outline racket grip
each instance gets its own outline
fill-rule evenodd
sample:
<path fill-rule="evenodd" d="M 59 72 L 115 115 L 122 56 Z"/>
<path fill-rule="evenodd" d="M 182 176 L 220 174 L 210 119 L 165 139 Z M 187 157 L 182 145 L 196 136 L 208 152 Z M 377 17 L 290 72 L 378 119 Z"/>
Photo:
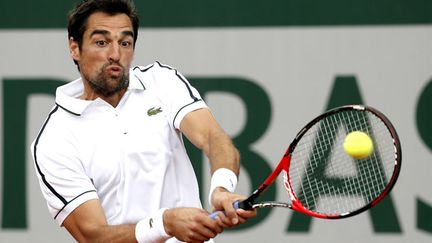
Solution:
<path fill-rule="evenodd" d="M 225 213 L 224 211 L 215 211 L 210 214 L 209 215 L 210 218 L 215 220 L 218 215 L 222 213 L 226 214 Z M 233 204 L 234 209 L 238 209 L 240 208 L 239 205 L 240 202 L 239 201 L 235 201 Z"/>

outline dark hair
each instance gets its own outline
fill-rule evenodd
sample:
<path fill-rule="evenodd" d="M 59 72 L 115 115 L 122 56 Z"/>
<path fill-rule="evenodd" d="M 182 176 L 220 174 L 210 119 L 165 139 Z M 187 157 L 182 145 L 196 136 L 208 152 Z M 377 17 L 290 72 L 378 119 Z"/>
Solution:
<path fill-rule="evenodd" d="M 133 27 L 134 37 L 134 47 L 138 36 L 139 18 L 137 11 L 132 1 L 128 0 L 84 0 L 76 5 L 75 8 L 70 11 L 68 15 L 68 36 L 69 40 L 71 37 L 78 42 L 78 46 L 81 48 L 82 43 L 83 35 L 87 27 L 87 22 L 90 15 L 96 12 L 102 12 L 111 15 L 122 13 L 126 14 L 130 19 Z"/>

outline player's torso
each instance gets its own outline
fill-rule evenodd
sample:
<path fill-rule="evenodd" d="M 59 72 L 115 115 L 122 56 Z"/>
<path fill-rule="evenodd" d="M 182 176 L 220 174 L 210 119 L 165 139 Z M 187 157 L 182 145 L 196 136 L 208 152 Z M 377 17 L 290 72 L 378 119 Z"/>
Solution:
<path fill-rule="evenodd" d="M 164 178 L 174 160 L 173 142 L 177 145 L 178 135 L 171 127 L 164 113 L 166 108 L 151 92 L 139 91 L 133 91 L 125 96 L 116 108 L 101 103 L 89 108 L 94 110 L 85 114 L 81 121 L 76 124 L 79 128 L 78 137 L 81 154 L 79 155 L 88 176 L 92 181 L 97 190 L 101 202 L 106 212 L 108 219 L 112 218 L 119 219 L 129 218 L 126 214 L 132 210 L 124 210 L 126 204 L 132 207 L 136 205 L 143 209 L 158 208 L 162 197 L 163 186 L 166 182 Z M 173 192 L 170 200 L 176 200 L 176 194 Z"/>

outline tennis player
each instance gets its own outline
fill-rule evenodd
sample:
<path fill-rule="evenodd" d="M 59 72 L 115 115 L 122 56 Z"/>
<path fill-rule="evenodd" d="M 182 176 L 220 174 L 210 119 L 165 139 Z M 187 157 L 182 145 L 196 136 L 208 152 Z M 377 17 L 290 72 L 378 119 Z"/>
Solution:
<path fill-rule="evenodd" d="M 80 3 L 69 13 L 68 26 L 70 54 L 80 73 L 79 78 L 58 88 L 56 92 L 56 103 L 31 146 L 35 166 L 42 193 L 46 199 L 50 213 L 60 226 L 64 226 L 78 242 L 203 242 L 211 240 L 228 227 L 233 227 L 256 215 L 255 211 L 234 210 L 232 202 L 245 198 L 234 193 L 239 171 L 239 154 L 228 136 L 217 123 L 200 95 L 178 71 L 159 62 L 146 66 L 131 67 L 138 32 L 139 20 L 136 10 L 129 0 L 88 0 Z M 182 141 L 183 135 L 204 152 L 211 164 L 212 177 L 209 199 L 213 209 L 226 211 L 214 221 L 209 217 L 208 212 L 202 209 L 196 177 Z"/>

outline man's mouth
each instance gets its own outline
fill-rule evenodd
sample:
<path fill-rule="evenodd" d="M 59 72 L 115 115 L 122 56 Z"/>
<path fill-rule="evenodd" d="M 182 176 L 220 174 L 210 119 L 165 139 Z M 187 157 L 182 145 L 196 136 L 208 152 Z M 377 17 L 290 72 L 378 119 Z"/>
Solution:
<path fill-rule="evenodd" d="M 109 65 L 106 69 L 107 73 L 111 75 L 116 75 L 116 76 L 120 74 L 122 72 L 123 68 L 121 66 L 115 65 Z"/>

